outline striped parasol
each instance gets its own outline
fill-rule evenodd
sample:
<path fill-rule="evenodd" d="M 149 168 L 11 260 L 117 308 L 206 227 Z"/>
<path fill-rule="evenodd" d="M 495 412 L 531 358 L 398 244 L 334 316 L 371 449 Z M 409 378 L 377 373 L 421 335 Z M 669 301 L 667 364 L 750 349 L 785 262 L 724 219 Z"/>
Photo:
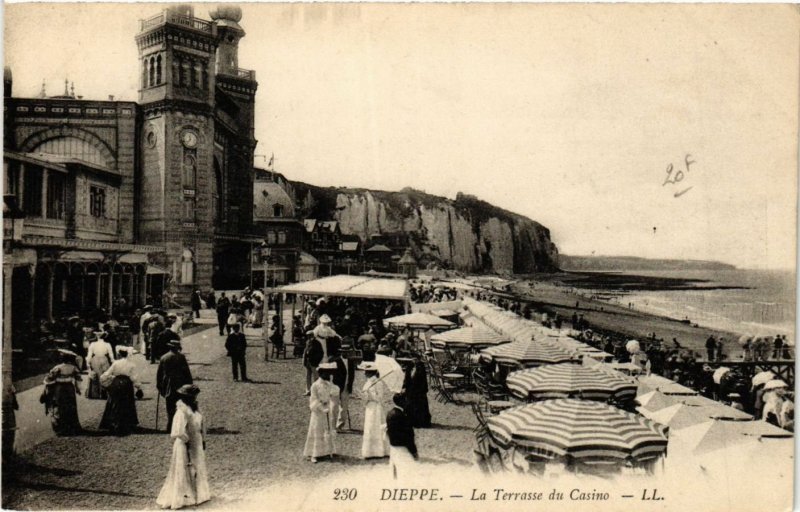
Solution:
<path fill-rule="evenodd" d="M 519 398 L 537 400 L 552 398 L 576 397 L 591 400 L 605 401 L 611 399 L 623 401 L 632 399 L 636 396 L 637 384 L 633 381 L 619 374 L 614 374 L 600 370 L 594 367 L 571 364 L 554 364 L 509 373 L 506 384 L 512 394 Z"/>
<path fill-rule="evenodd" d="M 530 341 L 519 341 L 485 349 L 481 351 L 481 357 L 486 360 L 502 363 L 522 364 L 524 366 L 561 363 L 569 362 L 574 360 L 574 356 L 565 350 L 550 343 Z"/>
<path fill-rule="evenodd" d="M 449 321 L 430 314 L 417 312 L 419 313 L 411 313 L 384 319 L 384 324 L 388 326 L 406 327 L 413 328 L 430 328 L 439 329 L 452 327 L 454 324 Z"/>
<path fill-rule="evenodd" d="M 489 418 L 487 422 L 493 441 L 503 449 L 514 447 L 545 458 L 563 458 L 568 456 L 581 462 L 604 461 L 625 461 L 640 462 L 662 456 L 666 452 L 668 427 L 658 424 L 640 416 L 626 412 L 609 405 L 596 402 L 573 399 L 556 399 L 525 405 L 509 409 Z"/>
<path fill-rule="evenodd" d="M 464 328 L 455 329 L 436 334 L 431 337 L 431 345 L 437 348 L 484 348 L 510 342 L 509 338 L 487 328 L 473 327 L 462 327 Z"/>

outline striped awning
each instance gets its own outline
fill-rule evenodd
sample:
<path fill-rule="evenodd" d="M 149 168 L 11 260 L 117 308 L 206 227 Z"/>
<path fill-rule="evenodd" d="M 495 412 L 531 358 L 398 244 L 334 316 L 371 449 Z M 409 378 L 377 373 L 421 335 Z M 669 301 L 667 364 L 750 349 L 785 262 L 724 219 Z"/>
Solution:
<path fill-rule="evenodd" d="M 574 460 L 584 462 L 622 462 L 626 461 L 639 462 L 662 456 L 666 452 L 668 427 L 659 424 L 637 415 L 626 412 L 609 405 L 597 402 L 573 399 L 556 399 L 525 405 L 506 410 L 495 416 L 490 417 L 487 421 L 492 441 L 502 449 L 516 448 L 538 456 L 552 459 L 570 457 Z"/>
<path fill-rule="evenodd" d="M 510 342 L 509 338 L 487 328 L 475 327 L 462 327 L 464 328 L 455 329 L 436 334 L 431 337 L 431 345 L 437 348 L 484 348 Z"/>
<path fill-rule="evenodd" d="M 518 341 L 482 350 L 481 357 L 486 360 L 504 363 L 520 364 L 524 366 L 533 365 L 564 363 L 574 360 L 574 356 L 560 347 L 548 343 L 529 340 L 530 341 Z"/>
<path fill-rule="evenodd" d="M 554 364 L 513 372 L 508 375 L 506 384 L 512 394 L 521 399 L 542 400 L 542 399 L 575 397 L 590 400 L 606 401 L 612 399 L 623 401 L 632 399 L 636 396 L 637 384 L 632 380 L 626 378 L 619 374 L 611 374 L 592 367 L 572 364 Z"/>

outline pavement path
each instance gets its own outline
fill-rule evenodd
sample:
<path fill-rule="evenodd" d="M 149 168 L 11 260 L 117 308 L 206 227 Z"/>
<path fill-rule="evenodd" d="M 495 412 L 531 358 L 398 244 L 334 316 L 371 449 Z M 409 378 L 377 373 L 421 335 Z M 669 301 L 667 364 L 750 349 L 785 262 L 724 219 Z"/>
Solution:
<path fill-rule="evenodd" d="M 17 394 L 19 409 L 16 413 L 17 429 L 15 440 L 15 452 L 22 453 L 42 442 L 55 437 L 49 417 L 45 415 L 44 406 L 39 400 L 44 388 L 43 384 Z M 217 331 L 211 326 L 216 326 L 216 318 L 211 311 L 203 311 L 195 323 L 208 325 L 207 327 L 182 339 L 183 353 L 187 356 L 190 366 L 210 364 L 225 353 L 223 338 L 219 337 Z M 77 399 L 79 417 L 84 426 L 98 423 L 105 406 L 105 400 L 93 400 L 81 395 Z M 157 366 L 146 361 L 142 352 L 132 356 L 132 360 L 136 363 L 138 375 L 147 395 L 153 395 L 155 391 L 155 378 Z M 84 374 L 81 386 L 84 392 L 88 381 L 88 375 Z"/>

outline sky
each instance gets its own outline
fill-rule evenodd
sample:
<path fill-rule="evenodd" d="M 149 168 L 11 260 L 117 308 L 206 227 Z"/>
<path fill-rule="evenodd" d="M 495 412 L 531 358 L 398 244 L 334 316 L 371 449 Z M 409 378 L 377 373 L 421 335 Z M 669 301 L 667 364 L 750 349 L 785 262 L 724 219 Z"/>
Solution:
<path fill-rule="evenodd" d="M 407 186 L 453 199 L 459 190 L 531 218 L 548 227 L 561 253 L 718 260 L 749 268 L 794 268 L 796 248 L 800 10 L 794 5 L 383 4 L 306 4 L 242 4 L 245 35 L 240 44 L 239 66 L 256 71 L 256 153 L 261 166 L 274 154 L 276 169 L 291 179 L 322 185 L 397 190 Z M 138 60 L 134 40 L 139 20 L 157 13 L 164 4 L 5 4 L 5 62 L 14 72 L 14 96 L 36 96 L 46 79 L 48 95 L 63 94 L 64 77 L 75 82 L 76 93 L 88 99 L 137 99 Z M 196 4 L 195 16 L 206 18 L 211 4 Z"/>

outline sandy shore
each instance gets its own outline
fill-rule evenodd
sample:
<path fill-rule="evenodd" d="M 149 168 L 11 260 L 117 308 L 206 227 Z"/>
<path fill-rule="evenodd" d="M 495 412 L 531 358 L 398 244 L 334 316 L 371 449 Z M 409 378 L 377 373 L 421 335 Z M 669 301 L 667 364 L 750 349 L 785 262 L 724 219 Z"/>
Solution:
<path fill-rule="evenodd" d="M 669 346 L 675 337 L 681 345 L 705 355 L 705 342 L 710 335 L 726 339 L 725 352 L 730 360 L 742 360 L 742 351 L 737 341 L 741 334 L 685 323 L 678 320 L 635 310 L 601 300 L 597 300 L 572 293 L 573 289 L 549 283 L 537 283 L 534 288 L 529 285 L 530 281 L 519 281 L 511 287 L 514 293 L 536 306 L 552 313 L 557 313 L 563 319 L 569 321 L 573 313 L 580 315 L 591 325 L 602 330 L 618 333 L 627 337 L 639 339 L 649 338 L 653 332 Z"/>

